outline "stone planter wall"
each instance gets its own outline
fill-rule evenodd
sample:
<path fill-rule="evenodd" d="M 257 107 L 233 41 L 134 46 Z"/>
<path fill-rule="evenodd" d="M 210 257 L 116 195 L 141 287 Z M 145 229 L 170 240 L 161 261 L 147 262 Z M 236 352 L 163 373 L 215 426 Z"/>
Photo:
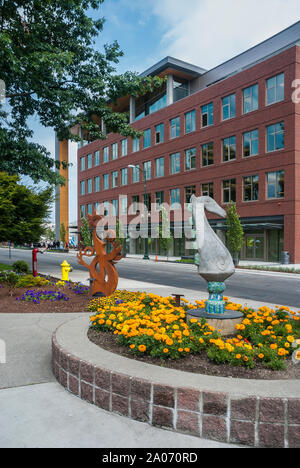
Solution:
<path fill-rule="evenodd" d="M 59 343 L 54 332 L 52 344 L 53 372 L 59 383 L 73 394 L 107 411 L 111 411 L 130 418 L 175 431 L 224 442 L 242 444 L 254 447 L 300 447 L 300 398 L 288 398 L 273 396 L 239 395 L 235 392 L 208 391 L 204 388 L 194 388 L 182 385 L 173 386 L 127 373 L 114 371 L 104 365 L 99 366 L 73 354 Z M 182 382 L 186 381 L 182 376 Z"/>

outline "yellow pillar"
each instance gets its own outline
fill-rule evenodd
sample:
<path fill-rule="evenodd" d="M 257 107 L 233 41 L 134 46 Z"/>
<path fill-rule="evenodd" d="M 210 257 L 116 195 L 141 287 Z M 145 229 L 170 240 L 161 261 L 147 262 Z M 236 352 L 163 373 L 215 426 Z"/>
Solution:
<path fill-rule="evenodd" d="M 69 242 L 69 228 L 68 230 L 69 222 L 69 205 L 68 201 L 69 197 L 69 175 L 68 166 L 64 169 L 61 164 L 61 166 L 59 171 L 61 176 L 65 178 L 65 186 L 60 186 L 59 191 L 59 229 L 63 222 L 66 229 L 66 237 L 64 241 Z M 62 164 L 62 162 L 69 162 L 68 139 L 63 141 L 59 141 L 59 160 Z"/>

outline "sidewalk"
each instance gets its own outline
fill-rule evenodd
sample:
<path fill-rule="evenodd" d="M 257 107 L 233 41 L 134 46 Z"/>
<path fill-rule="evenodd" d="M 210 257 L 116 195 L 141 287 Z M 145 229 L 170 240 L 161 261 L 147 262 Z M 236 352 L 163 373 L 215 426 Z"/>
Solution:
<path fill-rule="evenodd" d="M 0 314 L 0 338 L 5 341 L 7 350 L 6 357 L 6 364 L 0 364 L 0 412 L 1 416 L 0 437 L 0 448 L 133 448 L 143 447 L 148 448 L 228 448 L 237 447 L 236 445 L 220 443 L 153 427 L 100 409 L 70 394 L 56 382 L 51 369 L 51 334 L 62 323 L 88 314 Z"/>

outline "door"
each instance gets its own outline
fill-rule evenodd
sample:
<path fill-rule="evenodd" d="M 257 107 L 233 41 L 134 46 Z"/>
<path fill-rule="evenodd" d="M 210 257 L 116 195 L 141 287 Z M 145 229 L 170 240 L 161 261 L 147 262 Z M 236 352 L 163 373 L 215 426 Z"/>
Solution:
<path fill-rule="evenodd" d="M 245 236 L 245 244 L 246 248 L 245 251 L 245 256 L 247 260 L 259 260 L 263 261 L 265 258 L 265 244 L 264 235 L 262 234 L 249 234 Z"/>

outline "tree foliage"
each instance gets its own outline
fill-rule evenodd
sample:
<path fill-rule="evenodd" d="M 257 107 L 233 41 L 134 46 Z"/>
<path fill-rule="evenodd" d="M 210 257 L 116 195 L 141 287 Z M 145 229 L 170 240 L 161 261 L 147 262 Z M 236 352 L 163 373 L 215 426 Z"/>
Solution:
<path fill-rule="evenodd" d="M 82 217 L 82 224 L 80 233 L 81 235 L 81 244 L 84 246 L 82 247 L 87 247 L 92 246 L 92 238 L 88 222 L 86 218 L 84 217 Z"/>
<path fill-rule="evenodd" d="M 231 253 L 235 255 L 239 253 L 243 246 L 244 240 L 244 234 L 242 226 L 238 215 L 236 209 L 236 204 L 232 202 L 227 208 L 227 217 L 226 221 L 227 223 L 228 229 L 226 233 L 228 244 Z"/>
<path fill-rule="evenodd" d="M 114 112 L 108 102 L 115 103 L 119 96 L 144 94 L 163 83 L 159 78 L 141 77 L 131 71 L 117 76 L 114 68 L 123 54 L 117 42 L 104 46 L 102 51 L 95 50 L 95 40 L 103 28 L 105 18 L 91 19 L 87 13 L 88 9 L 98 10 L 104 0 L 2 0 L 0 7 L 0 79 L 6 83 L 6 100 L 0 104 L 0 171 L 5 171 L 11 174 L 20 173 L 30 176 L 34 181 L 43 180 L 52 183 L 63 183 L 63 179 L 55 171 L 56 163 L 51 157 L 50 153 L 41 145 L 32 141 L 33 133 L 28 124 L 28 118 L 36 115 L 43 126 L 53 128 L 60 140 L 67 139 L 79 141 L 81 137 L 71 134 L 70 127 L 78 124 L 87 131 L 89 140 L 106 138 L 99 127 L 99 122 L 102 118 L 108 129 L 113 132 L 135 137 L 139 135 L 128 123 L 128 116 L 123 113 Z"/>
<path fill-rule="evenodd" d="M 38 192 L 20 184 L 18 176 L 10 176 L 2 172 L 0 175 L 0 241 L 10 241 L 18 244 L 38 242 L 45 229 L 43 224 L 49 215 L 49 208 L 52 201 L 52 191 L 49 187 L 45 190 Z"/>

